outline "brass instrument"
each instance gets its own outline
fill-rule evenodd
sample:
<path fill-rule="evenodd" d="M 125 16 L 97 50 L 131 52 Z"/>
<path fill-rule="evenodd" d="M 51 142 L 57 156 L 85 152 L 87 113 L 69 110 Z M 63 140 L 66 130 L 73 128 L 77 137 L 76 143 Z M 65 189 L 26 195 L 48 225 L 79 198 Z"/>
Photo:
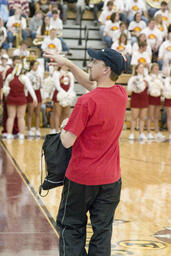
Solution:
<path fill-rule="evenodd" d="M 22 32 L 21 23 L 19 23 L 21 24 L 18 23 L 14 24 L 14 25 L 16 29 L 16 33 L 15 31 L 14 35 L 16 38 L 16 48 L 19 48 L 20 46 L 20 44 L 22 40 Z"/>
<path fill-rule="evenodd" d="M 147 4 L 151 7 L 158 9 L 162 6 L 161 5 L 162 0 L 146 0 Z M 170 1 L 168 0 L 164 0 L 168 3 Z"/>
<path fill-rule="evenodd" d="M 36 38 L 33 40 L 33 44 L 37 46 L 41 45 L 44 39 L 45 38 Z"/>

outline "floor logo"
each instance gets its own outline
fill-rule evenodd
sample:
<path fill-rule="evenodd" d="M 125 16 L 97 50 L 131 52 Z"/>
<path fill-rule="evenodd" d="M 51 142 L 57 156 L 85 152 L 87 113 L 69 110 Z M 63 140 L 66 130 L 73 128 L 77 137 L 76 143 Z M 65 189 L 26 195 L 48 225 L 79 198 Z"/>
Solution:
<path fill-rule="evenodd" d="M 170 227 L 166 227 L 166 228 L 155 233 L 154 236 L 158 239 L 169 244 L 171 244 L 171 228 Z"/>
<path fill-rule="evenodd" d="M 134 253 L 130 251 L 124 250 L 118 250 L 120 249 L 116 250 L 117 249 L 113 250 L 112 249 L 111 256 L 129 256 L 134 255 Z"/>
<path fill-rule="evenodd" d="M 166 245 L 164 243 L 160 242 L 153 241 L 149 240 L 123 240 L 125 241 L 120 241 L 118 244 L 123 247 L 125 247 L 131 249 L 148 249 L 146 250 L 153 249 L 162 249 L 166 247 Z"/>

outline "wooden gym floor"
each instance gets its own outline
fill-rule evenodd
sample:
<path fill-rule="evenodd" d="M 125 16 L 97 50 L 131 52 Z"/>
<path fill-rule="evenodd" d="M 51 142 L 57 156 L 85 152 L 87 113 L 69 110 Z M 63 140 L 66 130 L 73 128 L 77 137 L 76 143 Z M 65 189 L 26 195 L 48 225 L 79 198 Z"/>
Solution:
<path fill-rule="evenodd" d="M 117 209 L 113 225 L 112 248 L 112 256 L 132 255 L 135 256 L 171 256 L 171 144 L 167 140 L 160 142 L 142 143 L 137 141 L 130 143 L 127 138 L 128 136 L 128 131 L 123 131 L 120 141 L 120 148 L 121 162 L 123 186 L 122 190 L 121 201 Z M 40 159 L 43 137 L 40 139 L 25 139 L 22 144 L 19 140 L 13 140 L 9 142 L 3 139 L 0 143 L 0 251 L 0 255 L 5 256 L 28 256 L 32 255 L 37 256 L 58 256 L 58 236 L 54 227 L 61 194 L 61 187 L 50 191 L 48 195 L 44 198 L 38 197 L 38 190 L 40 183 Z M 87 225 L 87 244 L 91 235 L 91 226 Z M 42 135 L 48 134 L 48 130 L 42 129 Z"/>

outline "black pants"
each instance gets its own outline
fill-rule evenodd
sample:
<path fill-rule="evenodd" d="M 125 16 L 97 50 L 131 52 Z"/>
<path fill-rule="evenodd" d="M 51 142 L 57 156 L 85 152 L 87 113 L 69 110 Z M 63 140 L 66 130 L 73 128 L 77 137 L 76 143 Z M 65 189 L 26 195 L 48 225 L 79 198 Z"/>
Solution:
<path fill-rule="evenodd" d="M 121 184 L 121 180 L 111 184 L 94 186 L 90 186 L 82 185 L 78 184 L 66 179 L 64 185 L 60 206 L 57 218 L 57 227 L 60 234 L 59 245 L 60 256 L 111 256 L 111 244 L 112 226 L 114 215 L 115 210 L 119 202 L 120 198 Z M 91 222 L 93 230 L 93 234 L 90 241 L 89 246 L 88 255 L 85 249 L 86 235 L 87 213 L 89 210 Z"/>

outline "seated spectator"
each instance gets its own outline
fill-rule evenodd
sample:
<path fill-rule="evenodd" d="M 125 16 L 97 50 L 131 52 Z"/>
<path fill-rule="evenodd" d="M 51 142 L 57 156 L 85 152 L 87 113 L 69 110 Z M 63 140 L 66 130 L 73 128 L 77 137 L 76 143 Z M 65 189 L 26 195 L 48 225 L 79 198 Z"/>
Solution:
<path fill-rule="evenodd" d="M 9 47 L 7 41 L 6 43 L 7 35 L 7 31 L 3 23 L 2 17 L 1 19 L 0 17 L 0 48 L 5 48 L 7 51 Z"/>
<path fill-rule="evenodd" d="M 7 0 L 1 0 L 0 3 L 0 16 L 4 23 L 5 25 L 6 23 L 7 22 L 9 17 L 8 4 Z"/>
<path fill-rule="evenodd" d="M 60 19 L 63 20 L 63 4 L 60 3 L 60 0 L 55 1 L 57 0 L 53 1 L 55 2 L 51 1 L 50 1 L 52 5 L 52 8 L 50 12 L 49 11 L 49 16 L 51 19 L 52 15 L 52 11 L 55 10 L 59 11 Z"/>
<path fill-rule="evenodd" d="M 162 19 L 165 24 L 168 25 L 169 23 L 169 16 L 168 5 L 166 1 L 162 1 L 161 3 L 161 7 L 160 10 L 159 10 L 155 13 L 154 17 L 159 14 L 163 15 L 162 16 Z"/>
<path fill-rule="evenodd" d="M 165 23 L 164 23 L 162 19 L 162 15 L 161 14 L 157 14 L 157 16 L 156 14 L 154 18 L 155 24 L 155 26 L 159 31 L 162 35 L 162 40 L 164 41 L 166 39 L 167 35 L 167 27 Z"/>
<path fill-rule="evenodd" d="M 171 63 L 171 32 L 169 32 L 168 35 L 167 40 L 162 43 L 159 49 L 158 60 L 159 66 L 160 64 L 160 69 L 164 69 L 163 70 Z"/>
<path fill-rule="evenodd" d="M 27 42 L 23 40 L 22 42 L 21 40 L 20 48 L 15 49 L 13 53 L 13 56 L 20 56 L 21 60 L 22 59 L 29 56 L 29 51 L 27 49 Z"/>
<path fill-rule="evenodd" d="M 151 20 L 153 18 L 155 13 L 159 10 L 160 10 L 160 4 L 162 0 L 156 0 L 158 1 L 154 0 L 149 0 L 147 1 L 147 5 L 148 13 Z"/>
<path fill-rule="evenodd" d="M 69 49 L 67 45 L 63 39 L 62 37 L 63 31 L 63 25 L 62 21 L 59 17 L 59 11 L 55 10 L 53 10 L 52 13 L 52 18 L 50 18 L 50 28 L 55 28 L 57 32 L 57 37 L 61 40 L 62 46 L 62 50 L 65 52 L 67 52 L 67 55 L 71 55 L 71 52 L 70 54 Z"/>
<path fill-rule="evenodd" d="M 139 51 L 133 52 L 131 62 L 133 72 L 135 67 L 135 66 L 142 63 L 144 65 L 145 69 L 145 73 L 147 76 L 149 68 L 149 67 L 151 63 L 151 56 L 150 56 L 148 51 L 147 50 L 147 44 L 146 42 L 142 42 L 139 45 L 139 49 L 137 50 Z"/>
<path fill-rule="evenodd" d="M 50 32 L 50 20 L 49 16 L 44 16 L 42 25 L 38 28 L 36 36 L 37 39 L 40 39 L 40 43 L 42 43 L 42 41 L 45 37 L 49 36 Z"/>
<path fill-rule="evenodd" d="M 79 6 L 78 0 L 64 0 L 63 3 L 64 3 L 63 6 L 63 21 L 65 25 L 67 21 L 67 17 L 68 9 L 71 10 L 73 10 L 74 11 L 76 15 L 75 22 L 76 25 L 79 25 L 80 24 L 82 9 L 80 4 Z"/>
<path fill-rule="evenodd" d="M 114 39 L 114 33 L 118 32 L 119 28 L 120 21 L 119 20 L 119 13 L 112 13 L 110 20 L 106 22 L 106 24 L 104 30 L 104 36 L 103 38 L 106 44 L 107 49 L 108 48 L 111 48 L 113 37 Z"/>
<path fill-rule="evenodd" d="M 114 11 L 113 10 L 113 1 L 108 1 L 105 8 L 104 8 L 99 17 L 98 20 L 100 24 L 100 33 L 103 37 L 104 29 L 104 28 L 107 20 L 108 21 L 111 17 L 111 16 Z"/>
<path fill-rule="evenodd" d="M 29 0 L 8 0 L 8 4 L 9 8 L 10 16 L 13 16 L 15 14 L 15 10 L 18 9 L 20 9 L 21 15 L 26 18 L 27 16 L 28 18 L 30 13 L 29 4 Z"/>
<path fill-rule="evenodd" d="M 38 28 L 42 26 L 43 21 L 42 20 L 42 16 L 41 11 L 37 11 L 33 17 L 31 19 L 29 23 L 29 26 L 30 34 L 33 41 L 36 37 L 37 32 Z"/>
<path fill-rule="evenodd" d="M 61 53 L 62 49 L 61 41 L 57 38 L 56 37 L 56 30 L 55 28 L 51 28 L 50 31 L 50 35 L 44 38 L 43 43 L 42 42 L 41 48 L 43 51 L 46 50 L 50 50 L 55 53 Z M 48 70 L 48 59 L 45 58 L 45 70 Z"/>
<path fill-rule="evenodd" d="M 15 9 L 15 14 L 13 16 L 9 17 L 7 24 L 7 36 L 10 49 L 13 45 L 14 39 L 14 37 L 18 36 L 19 38 L 21 34 L 22 37 L 24 41 L 25 40 L 27 39 L 26 23 L 26 19 L 25 18 L 21 16 L 21 10 L 19 9 Z"/>
<path fill-rule="evenodd" d="M 141 33 L 138 38 L 137 42 L 134 43 L 132 47 L 132 52 L 138 51 L 139 50 L 139 46 L 141 42 L 145 42 L 147 45 L 147 50 L 150 56 L 152 57 L 152 51 L 150 46 L 147 41 L 146 35 L 143 33 Z"/>
<path fill-rule="evenodd" d="M 131 61 L 132 48 L 130 43 L 128 41 L 127 35 L 124 33 L 122 33 L 117 41 L 116 41 L 112 44 L 111 48 L 119 52 L 125 56 L 127 60 L 126 63 L 126 73 L 131 73 L 130 63 Z"/>
<path fill-rule="evenodd" d="M 128 30 L 129 31 L 131 32 L 131 44 L 134 44 L 137 40 L 138 37 L 143 29 L 146 28 L 146 24 L 142 19 L 141 20 L 142 16 L 140 12 L 136 12 L 138 13 L 135 13 L 134 17 L 134 21 L 131 21 L 129 25 Z"/>
<path fill-rule="evenodd" d="M 103 0 L 88 0 L 88 4 L 90 8 L 93 12 L 94 18 L 94 25 L 97 26 L 98 24 L 98 13 L 102 8 L 104 3 Z"/>
<path fill-rule="evenodd" d="M 124 9 L 124 5 L 123 1 L 117 0 L 104 0 L 103 10 L 105 10 L 107 7 L 108 2 L 111 1 L 113 2 L 113 12 L 119 12 L 120 16 L 120 20 L 124 22 L 125 22 L 127 21 L 126 14 L 124 11 L 125 11 Z"/>
<path fill-rule="evenodd" d="M 41 11 L 42 15 L 45 16 L 49 14 L 52 8 L 52 6 L 49 0 L 40 0 L 36 2 L 35 7 L 35 12 L 40 11 Z"/>
<path fill-rule="evenodd" d="M 148 27 L 143 30 L 142 33 L 144 33 L 146 35 L 148 44 L 149 44 L 152 50 L 152 54 L 154 55 L 152 57 L 153 63 L 156 59 L 156 55 L 157 57 L 159 47 L 162 42 L 162 35 L 160 31 L 155 27 L 155 23 L 154 19 L 153 19 L 149 21 L 148 26 Z"/>
<path fill-rule="evenodd" d="M 126 23 L 122 22 L 120 22 L 119 26 L 119 30 L 117 30 L 113 31 L 113 36 L 112 41 L 114 42 L 119 39 L 120 35 L 123 33 L 125 33 L 127 36 L 128 41 L 131 42 L 131 35 L 127 28 L 127 27 Z"/>
<path fill-rule="evenodd" d="M 146 6 L 144 1 L 142 0 L 131 0 L 126 2 L 126 10 L 128 15 L 127 19 L 129 24 L 132 20 L 133 21 L 135 13 L 140 12 L 142 15 L 142 20 L 146 22 L 147 24 L 148 20 L 148 15 Z"/>

